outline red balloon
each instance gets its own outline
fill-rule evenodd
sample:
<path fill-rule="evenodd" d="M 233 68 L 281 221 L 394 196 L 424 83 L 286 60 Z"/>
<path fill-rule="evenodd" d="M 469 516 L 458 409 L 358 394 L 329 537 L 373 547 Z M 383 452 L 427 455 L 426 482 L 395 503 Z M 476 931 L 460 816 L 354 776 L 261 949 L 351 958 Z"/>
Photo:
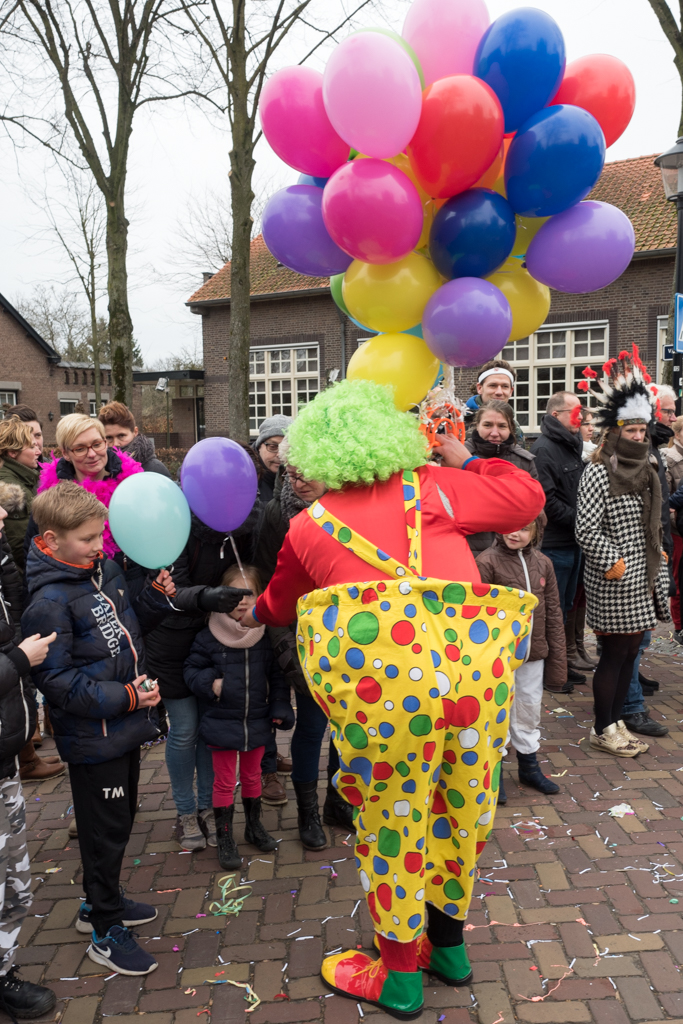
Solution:
<path fill-rule="evenodd" d="M 480 79 L 470 75 L 456 75 L 434 81 L 423 93 L 422 112 L 418 127 L 407 149 L 411 165 L 423 190 L 433 198 L 447 198 L 471 188 L 491 165 L 500 150 L 504 132 L 504 117 L 498 98 L 490 87 Z"/>
<path fill-rule="evenodd" d="M 567 65 L 563 80 L 557 93 L 548 105 L 569 104 L 581 107 L 593 115 L 603 130 L 607 147 L 611 146 L 624 132 L 630 121 L 634 111 L 636 95 L 634 79 L 628 67 L 618 58 L 603 53 L 583 56 Z"/>

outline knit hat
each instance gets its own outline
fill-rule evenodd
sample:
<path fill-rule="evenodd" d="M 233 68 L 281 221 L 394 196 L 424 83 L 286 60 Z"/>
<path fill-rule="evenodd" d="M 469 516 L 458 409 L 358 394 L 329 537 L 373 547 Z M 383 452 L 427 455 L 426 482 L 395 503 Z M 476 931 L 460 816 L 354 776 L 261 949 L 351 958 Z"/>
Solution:
<path fill-rule="evenodd" d="M 261 425 L 259 434 L 253 445 L 254 449 L 258 451 L 259 447 L 267 440 L 273 437 L 280 436 L 284 436 L 287 428 L 292 422 L 292 418 L 284 415 L 277 415 L 263 421 Z"/>

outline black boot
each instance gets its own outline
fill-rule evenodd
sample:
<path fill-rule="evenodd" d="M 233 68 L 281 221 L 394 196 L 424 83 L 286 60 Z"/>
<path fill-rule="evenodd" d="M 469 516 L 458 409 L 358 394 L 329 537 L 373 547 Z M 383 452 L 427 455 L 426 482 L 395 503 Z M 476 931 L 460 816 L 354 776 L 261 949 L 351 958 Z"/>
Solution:
<path fill-rule="evenodd" d="M 507 796 L 504 787 L 503 772 L 501 766 L 501 770 L 499 782 L 497 805 L 505 805 L 507 802 Z"/>
<path fill-rule="evenodd" d="M 273 852 L 277 847 L 277 842 L 266 830 L 261 821 L 261 797 L 242 797 L 245 814 L 245 828 L 244 837 L 245 841 L 254 845 L 262 852 Z"/>
<path fill-rule="evenodd" d="M 518 775 L 520 783 L 531 787 L 546 795 L 556 794 L 560 791 L 560 787 L 542 773 L 537 761 L 537 757 L 536 753 L 524 754 L 517 752 L 518 766 Z"/>
<path fill-rule="evenodd" d="M 335 772 L 328 765 L 328 783 L 326 797 L 323 809 L 323 823 L 329 825 L 336 825 L 350 832 L 355 832 L 355 827 L 353 821 L 353 808 L 339 793 L 331 782 Z"/>
<path fill-rule="evenodd" d="M 242 860 L 233 836 L 233 826 L 234 804 L 228 807 L 213 807 L 216 826 L 217 848 L 220 867 L 226 870 L 239 870 L 242 865 Z"/>
<path fill-rule="evenodd" d="M 0 977 L 0 1006 L 12 1019 L 19 1018 L 34 1018 L 42 1016 L 52 1009 L 56 1003 L 56 995 L 51 989 L 26 981 L 16 976 L 17 966 L 12 966 L 5 976 Z"/>
<path fill-rule="evenodd" d="M 298 813 L 298 824 L 301 841 L 305 849 L 320 850 L 327 846 L 327 840 L 321 824 L 318 806 L 317 779 L 307 783 L 293 782 L 296 796 Z"/>

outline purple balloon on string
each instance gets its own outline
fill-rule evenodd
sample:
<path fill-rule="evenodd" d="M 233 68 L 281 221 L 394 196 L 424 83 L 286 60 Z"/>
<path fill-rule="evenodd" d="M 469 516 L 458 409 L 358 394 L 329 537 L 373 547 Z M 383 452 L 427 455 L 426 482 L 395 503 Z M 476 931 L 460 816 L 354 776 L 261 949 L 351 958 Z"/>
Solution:
<path fill-rule="evenodd" d="M 247 518 L 254 504 L 257 490 L 257 476 L 254 462 L 243 447 L 230 439 L 219 437 L 203 439 L 191 448 L 184 460 L 181 471 L 181 488 L 193 513 L 204 523 L 216 531 L 227 534 L 238 528 Z"/>
<path fill-rule="evenodd" d="M 598 201 L 584 201 L 553 217 L 540 229 L 530 244 L 526 257 L 527 268 L 532 277 L 555 290 L 570 293 L 583 293 L 599 290 L 614 282 L 625 270 L 631 261 L 635 247 L 634 229 L 628 217 L 617 207 Z"/>
<path fill-rule="evenodd" d="M 496 286 L 483 279 L 471 277 L 463 277 L 445 283 L 430 298 L 425 308 L 422 323 L 424 339 L 430 349 L 442 362 L 459 367 L 471 367 L 478 366 L 496 356 L 504 346 L 509 338 L 512 326 L 512 313 L 507 299 Z"/>
<path fill-rule="evenodd" d="M 323 189 L 310 185 L 297 184 L 278 191 L 268 202 L 263 213 L 262 224 L 263 237 L 268 249 L 279 262 L 293 271 L 307 276 L 324 277 L 346 272 L 353 259 L 333 241 L 324 224 L 322 214 Z"/>

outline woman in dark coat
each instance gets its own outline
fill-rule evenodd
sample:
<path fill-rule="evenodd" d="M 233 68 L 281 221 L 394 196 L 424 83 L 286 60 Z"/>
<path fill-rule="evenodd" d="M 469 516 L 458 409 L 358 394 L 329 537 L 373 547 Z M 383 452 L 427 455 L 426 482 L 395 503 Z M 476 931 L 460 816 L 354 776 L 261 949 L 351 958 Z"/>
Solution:
<path fill-rule="evenodd" d="M 12 550 L 13 558 L 19 572 L 23 573 L 25 562 L 24 539 L 29 521 L 31 505 L 36 493 L 39 477 L 38 461 L 39 451 L 34 442 L 31 427 L 14 416 L 0 423 L 0 482 L 13 486 L 12 495 L 5 510 L 8 514 L 5 524 L 4 532 Z"/>
<path fill-rule="evenodd" d="M 477 410 L 471 435 L 465 442 L 465 447 L 475 456 L 482 459 L 500 458 L 529 473 L 534 479 L 538 479 L 534 456 L 518 444 L 515 434 L 515 421 L 513 409 L 508 403 L 497 400 L 491 400 Z M 475 557 L 493 544 L 496 534 L 485 532 L 468 536 L 467 541 Z M 543 515 L 541 529 L 545 524 L 545 519 Z"/>
<path fill-rule="evenodd" d="M 128 454 L 140 464 L 145 472 L 153 472 L 171 478 L 169 470 L 155 455 L 155 447 L 154 440 L 140 433 L 131 410 L 125 404 L 118 402 L 109 402 L 100 409 L 98 418 L 103 425 L 108 445 Z"/>

